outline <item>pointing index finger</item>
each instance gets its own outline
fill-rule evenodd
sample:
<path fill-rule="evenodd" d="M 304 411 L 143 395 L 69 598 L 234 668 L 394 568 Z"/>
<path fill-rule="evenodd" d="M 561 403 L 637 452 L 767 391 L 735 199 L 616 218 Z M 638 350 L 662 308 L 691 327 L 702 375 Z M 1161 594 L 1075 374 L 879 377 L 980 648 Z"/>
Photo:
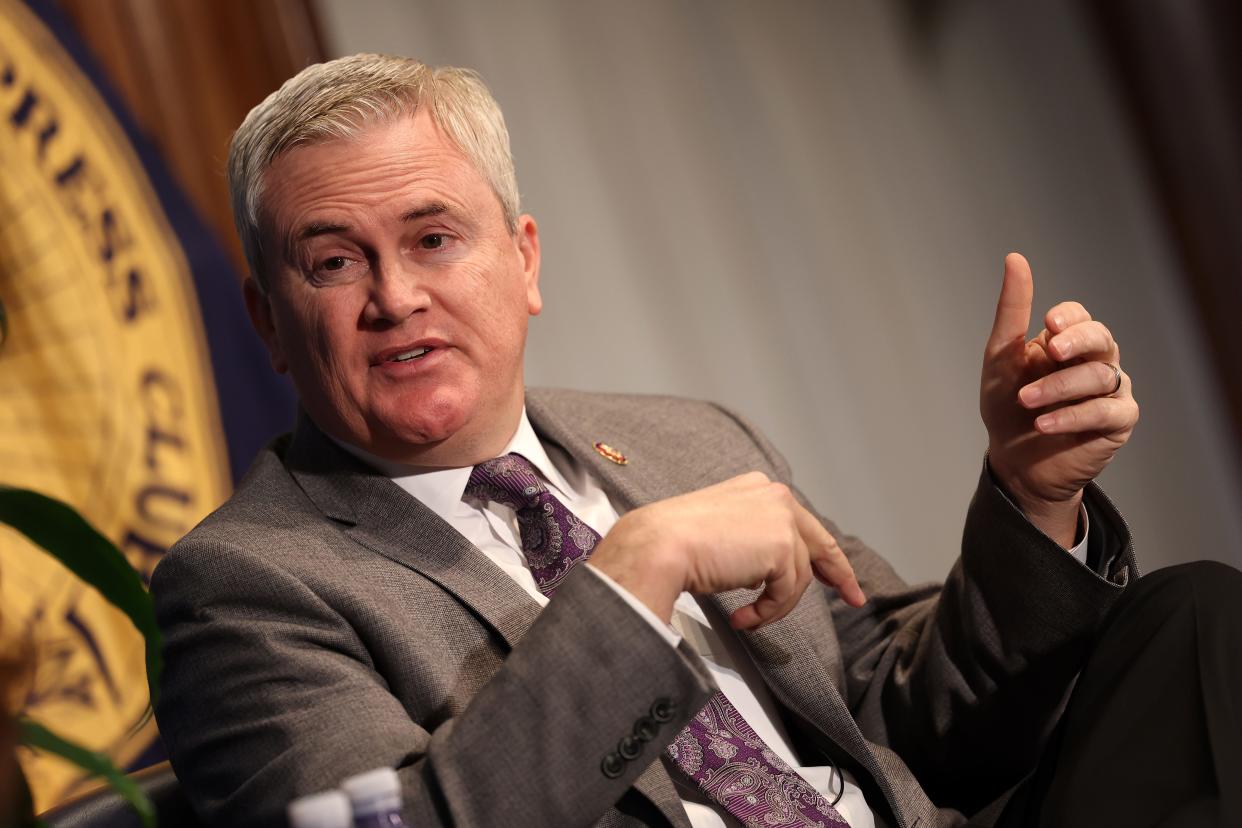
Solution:
<path fill-rule="evenodd" d="M 819 580 L 834 588 L 849 606 L 860 607 L 865 603 L 866 599 L 851 565 L 836 540 L 811 512 L 799 504 L 797 508 L 797 521 L 800 532 L 811 551 L 811 563 L 814 573 Z"/>
<path fill-rule="evenodd" d="M 1011 253 L 1006 256 L 1003 283 L 998 301 L 992 330 L 988 342 L 988 353 L 995 353 L 1017 342 L 1025 342 L 1030 323 L 1033 299 L 1033 279 L 1028 261 L 1020 253 Z"/>

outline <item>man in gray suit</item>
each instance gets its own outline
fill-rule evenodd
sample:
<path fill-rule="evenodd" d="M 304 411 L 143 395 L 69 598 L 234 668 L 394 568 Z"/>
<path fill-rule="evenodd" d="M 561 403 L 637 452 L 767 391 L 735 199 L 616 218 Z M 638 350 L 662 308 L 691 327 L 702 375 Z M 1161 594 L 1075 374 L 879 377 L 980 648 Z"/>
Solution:
<path fill-rule="evenodd" d="M 1162 799 L 1142 798 L 1145 777 L 1116 755 L 1135 744 L 1131 716 L 1164 711 L 1151 736 L 1193 731 L 1196 746 L 1223 715 L 1194 701 L 1224 692 L 1215 679 L 1180 682 L 1140 704 L 1109 658 L 1131 666 L 1140 683 L 1191 658 L 1210 676 L 1214 655 L 1186 642 L 1205 623 L 1222 642 L 1237 641 L 1242 624 L 1220 622 L 1197 595 L 1237 589 L 1237 573 L 1221 568 L 1140 581 L 1125 522 L 1092 481 L 1128 438 L 1139 413 L 1110 331 L 1073 301 L 1052 307 L 1037 338 L 1027 342 L 1033 284 L 1024 258 L 1010 256 L 983 367 L 981 406 L 991 445 L 966 522 L 962 554 L 943 587 L 906 585 L 879 556 L 817 515 L 794 488 L 784 458 L 739 415 L 702 402 L 525 389 L 522 360 L 528 318 L 541 310 L 537 224 L 519 211 L 506 130 L 495 103 L 474 74 L 363 54 L 306 69 L 252 111 L 232 141 L 229 169 L 237 223 L 252 269 L 245 299 L 277 371 L 291 373 L 303 406 L 295 431 L 262 452 L 233 497 L 167 554 L 152 582 L 167 647 L 159 723 L 175 768 L 200 813 L 214 825 L 280 825 L 285 802 L 379 765 L 399 768 L 410 825 L 770 825 L 933 826 L 965 823 L 1039 824 L 1150 824 L 1153 811 L 1235 807 L 1215 794 L 1237 766 L 1227 750 L 1162 779 Z M 1148 618 L 1185 617 L 1172 643 L 1153 652 Z M 1038 766 L 1004 811 L 1002 796 Z M 1080 672 L 1064 723 L 1052 731 Z"/>

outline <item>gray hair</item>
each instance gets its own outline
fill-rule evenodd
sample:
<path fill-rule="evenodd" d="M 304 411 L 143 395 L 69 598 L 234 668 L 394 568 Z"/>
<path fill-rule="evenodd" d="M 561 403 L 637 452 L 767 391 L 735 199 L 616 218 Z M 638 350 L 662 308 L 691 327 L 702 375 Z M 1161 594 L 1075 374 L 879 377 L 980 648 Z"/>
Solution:
<path fill-rule="evenodd" d="M 370 124 L 413 113 L 426 104 L 435 123 L 486 179 L 498 198 L 511 233 L 517 230 L 519 199 L 508 134 L 501 111 L 480 77 L 471 70 L 449 67 L 432 68 L 414 59 L 372 54 L 360 54 L 306 67 L 251 110 L 231 140 L 228 159 L 228 175 L 234 220 L 251 272 L 262 290 L 268 289 L 261 248 L 262 201 L 265 173 L 280 154 L 300 145 L 355 136 Z"/>

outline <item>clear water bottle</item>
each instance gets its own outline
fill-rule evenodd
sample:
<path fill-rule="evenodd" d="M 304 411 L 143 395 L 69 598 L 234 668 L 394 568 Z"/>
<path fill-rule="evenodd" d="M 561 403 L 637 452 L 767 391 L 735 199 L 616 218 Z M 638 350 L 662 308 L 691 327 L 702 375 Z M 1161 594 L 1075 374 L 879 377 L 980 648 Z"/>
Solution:
<path fill-rule="evenodd" d="M 342 790 L 346 793 L 352 805 L 354 828 L 408 828 L 401 815 L 402 801 L 400 781 L 396 771 L 391 768 L 383 767 L 348 778 L 341 785 Z"/>
<path fill-rule="evenodd" d="M 290 828 L 351 828 L 352 822 L 350 801 L 344 793 L 338 790 L 334 790 L 302 797 L 294 800 L 287 806 L 287 814 Z"/>

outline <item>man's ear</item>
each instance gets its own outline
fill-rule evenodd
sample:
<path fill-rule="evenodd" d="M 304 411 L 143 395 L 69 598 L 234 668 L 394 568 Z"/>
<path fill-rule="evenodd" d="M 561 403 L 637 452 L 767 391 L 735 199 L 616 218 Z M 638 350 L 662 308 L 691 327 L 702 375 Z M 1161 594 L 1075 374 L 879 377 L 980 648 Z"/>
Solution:
<path fill-rule="evenodd" d="M 288 372 L 288 364 L 274 323 L 270 297 L 259 286 L 254 277 L 248 277 L 243 284 L 243 291 L 248 312 L 253 326 L 267 347 L 271 364 L 275 371 L 282 374 Z"/>
<path fill-rule="evenodd" d="M 523 214 L 518 219 L 516 238 L 518 250 L 522 258 L 528 305 L 528 312 L 532 315 L 540 314 L 542 306 L 542 300 L 539 289 L 540 247 L 537 225 L 532 215 Z"/>

